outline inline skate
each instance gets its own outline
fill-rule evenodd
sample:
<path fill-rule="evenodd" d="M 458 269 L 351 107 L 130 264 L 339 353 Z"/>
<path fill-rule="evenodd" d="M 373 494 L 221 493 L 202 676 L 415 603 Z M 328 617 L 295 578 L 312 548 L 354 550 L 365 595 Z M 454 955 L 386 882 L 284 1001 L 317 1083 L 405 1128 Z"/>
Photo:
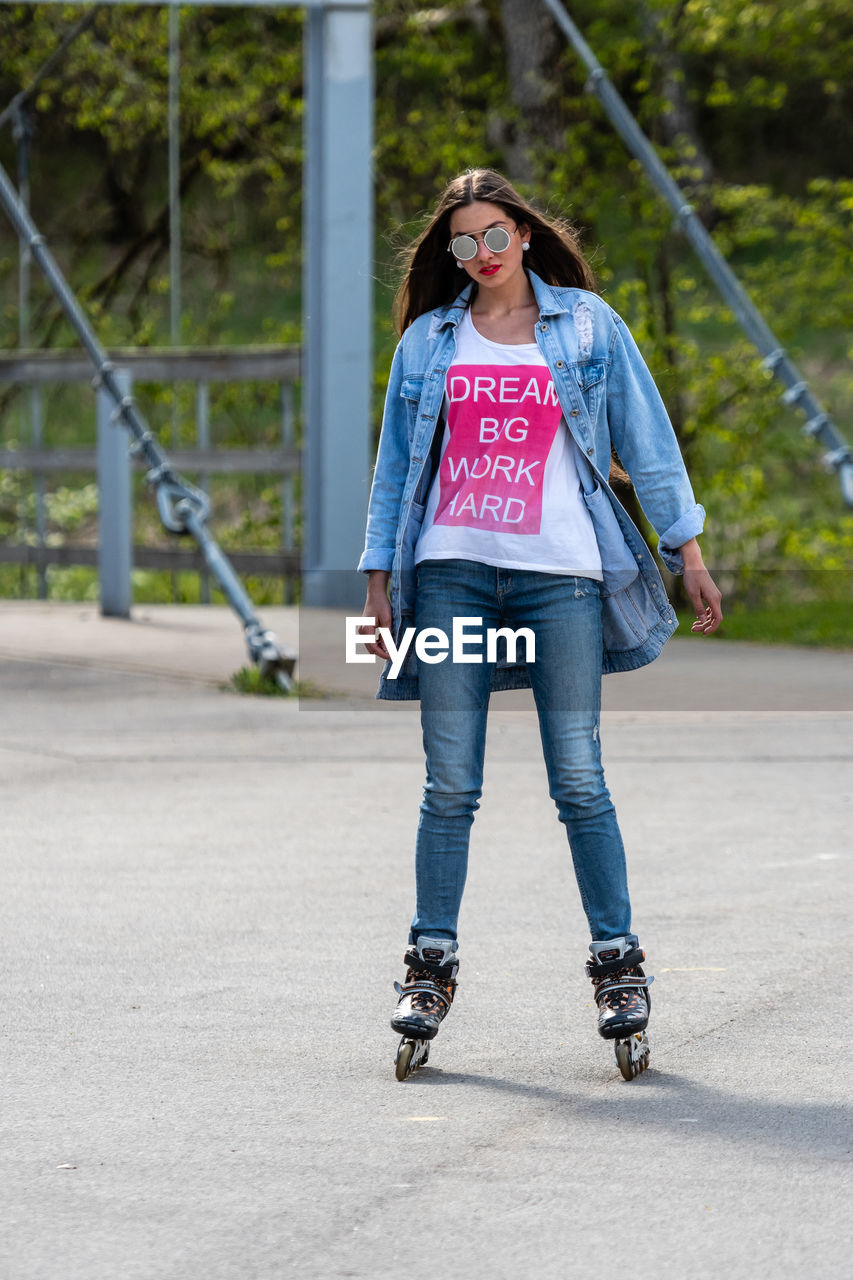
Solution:
<path fill-rule="evenodd" d="M 453 939 L 422 937 L 408 948 L 404 957 L 407 968 L 405 982 L 393 984 L 400 998 L 390 1024 L 392 1029 L 401 1035 L 395 1058 L 396 1079 L 401 1082 L 428 1061 L 430 1046 L 450 1008 L 455 995 L 458 960 L 455 953 L 458 945 Z"/>
<path fill-rule="evenodd" d="M 634 934 L 605 941 L 594 941 L 589 948 L 592 957 L 585 966 L 587 974 L 592 979 L 598 1011 L 598 1031 L 605 1040 L 613 1040 L 617 1064 L 624 1079 L 631 1080 L 647 1068 L 650 1055 L 650 1046 L 646 1032 L 651 1005 L 649 989 L 653 977 L 645 975 L 640 966 L 645 957 Z"/>

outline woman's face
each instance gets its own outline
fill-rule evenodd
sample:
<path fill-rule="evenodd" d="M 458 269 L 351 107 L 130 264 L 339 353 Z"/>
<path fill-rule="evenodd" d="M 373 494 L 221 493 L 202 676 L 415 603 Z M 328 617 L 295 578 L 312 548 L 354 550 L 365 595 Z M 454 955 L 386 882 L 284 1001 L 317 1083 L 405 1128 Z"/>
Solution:
<path fill-rule="evenodd" d="M 474 235 L 477 241 L 477 253 L 472 259 L 462 262 L 462 266 L 472 280 L 476 281 L 481 288 L 497 289 L 504 286 L 522 270 L 523 256 L 522 245 L 530 235 L 527 223 L 517 224 L 500 206 L 484 201 L 476 201 L 453 211 L 450 218 L 450 238 L 465 234 Z M 490 251 L 484 243 L 483 234 L 492 227 L 502 227 L 510 234 L 510 244 L 506 250 L 499 252 Z"/>

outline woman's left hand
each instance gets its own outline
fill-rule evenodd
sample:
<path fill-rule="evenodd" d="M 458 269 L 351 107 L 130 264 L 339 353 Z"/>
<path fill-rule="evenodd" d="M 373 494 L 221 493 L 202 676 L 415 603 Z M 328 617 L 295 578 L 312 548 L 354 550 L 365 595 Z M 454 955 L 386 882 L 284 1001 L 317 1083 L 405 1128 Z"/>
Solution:
<path fill-rule="evenodd" d="M 700 569 L 685 569 L 684 574 L 685 589 L 696 613 L 696 621 L 692 624 L 691 632 L 711 635 L 722 623 L 721 594 L 705 566 Z"/>
<path fill-rule="evenodd" d="M 696 614 L 696 620 L 690 630 L 695 633 L 712 634 L 722 623 L 721 593 L 704 565 L 698 543 L 695 538 L 680 548 L 684 564 L 684 587 Z"/>

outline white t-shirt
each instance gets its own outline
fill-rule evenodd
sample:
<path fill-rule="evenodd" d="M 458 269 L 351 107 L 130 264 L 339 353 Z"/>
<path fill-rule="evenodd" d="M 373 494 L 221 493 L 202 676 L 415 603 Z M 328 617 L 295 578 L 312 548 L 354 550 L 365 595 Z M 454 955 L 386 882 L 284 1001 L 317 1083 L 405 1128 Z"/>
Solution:
<path fill-rule="evenodd" d="M 456 356 L 447 373 L 444 403 L 445 425 L 439 467 L 431 485 L 421 532 L 415 548 L 415 562 L 434 559 L 467 559 L 501 567 L 525 569 L 602 579 L 601 559 L 590 515 L 584 502 L 575 458 L 577 447 L 565 423 L 547 365 L 536 343 L 502 345 L 478 334 L 468 308 L 458 326 Z"/>

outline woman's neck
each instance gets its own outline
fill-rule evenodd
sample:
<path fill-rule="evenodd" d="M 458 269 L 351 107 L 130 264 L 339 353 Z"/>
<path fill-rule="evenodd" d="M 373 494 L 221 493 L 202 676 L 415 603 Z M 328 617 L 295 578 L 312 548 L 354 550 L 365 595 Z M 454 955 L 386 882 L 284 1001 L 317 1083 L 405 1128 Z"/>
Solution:
<path fill-rule="evenodd" d="M 525 272 L 521 270 L 518 275 L 504 285 L 493 289 L 478 288 L 471 305 L 472 313 L 493 319 L 499 319 L 536 304 L 535 295 Z"/>

